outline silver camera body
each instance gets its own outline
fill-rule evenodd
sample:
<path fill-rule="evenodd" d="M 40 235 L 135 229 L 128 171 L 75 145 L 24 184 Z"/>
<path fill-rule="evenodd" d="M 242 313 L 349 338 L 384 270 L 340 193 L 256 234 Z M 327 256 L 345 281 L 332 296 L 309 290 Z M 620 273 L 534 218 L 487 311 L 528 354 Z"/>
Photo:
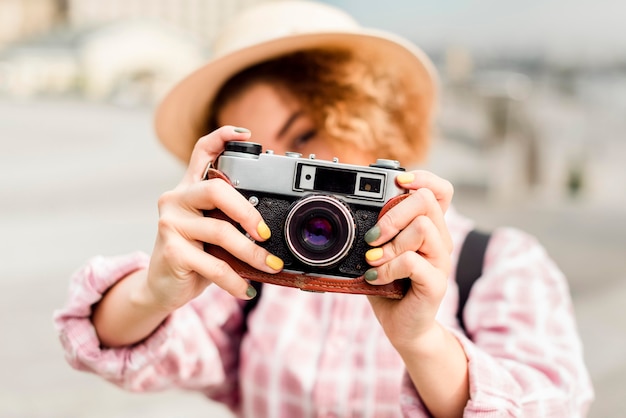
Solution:
<path fill-rule="evenodd" d="M 380 211 L 391 198 L 407 193 L 405 189 L 399 188 L 394 179 L 403 170 L 397 161 L 380 159 L 369 166 L 362 166 L 340 163 L 336 157 L 333 161 L 317 160 L 313 154 L 304 159 L 301 154 L 289 152 L 284 155 L 277 155 L 270 151 L 263 152 L 260 144 L 249 142 L 229 142 L 214 166 L 227 177 L 235 188 L 257 208 L 272 232 L 271 239 L 258 243 L 283 260 L 287 271 L 342 278 L 360 277 L 368 268 L 364 253 L 370 248 L 364 239 L 365 233 L 376 224 Z"/>

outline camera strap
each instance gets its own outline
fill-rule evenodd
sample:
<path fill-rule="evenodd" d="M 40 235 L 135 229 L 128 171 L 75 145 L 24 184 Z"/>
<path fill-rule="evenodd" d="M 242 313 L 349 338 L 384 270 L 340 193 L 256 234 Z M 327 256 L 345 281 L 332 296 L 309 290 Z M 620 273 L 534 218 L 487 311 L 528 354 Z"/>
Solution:
<path fill-rule="evenodd" d="M 485 253 L 491 234 L 479 231 L 474 229 L 467 235 L 462 246 L 459 257 L 456 270 L 456 280 L 459 291 L 459 300 L 457 312 L 457 318 L 460 326 L 465 334 L 467 334 L 463 317 L 463 311 L 473 285 L 482 275 Z M 247 332 L 249 315 L 258 303 L 262 295 L 263 283 L 256 281 L 250 281 L 250 284 L 254 287 L 257 292 L 256 297 L 246 302 L 243 307 L 243 325 L 244 333 Z"/>

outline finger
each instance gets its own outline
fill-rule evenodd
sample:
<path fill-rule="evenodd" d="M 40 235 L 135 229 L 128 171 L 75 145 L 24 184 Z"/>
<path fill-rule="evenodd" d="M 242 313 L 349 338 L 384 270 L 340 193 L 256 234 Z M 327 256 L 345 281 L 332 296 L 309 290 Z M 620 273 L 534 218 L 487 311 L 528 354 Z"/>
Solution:
<path fill-rule="evenodd" d="M 454 188 L 450 182 L 426 170 L 418 170 L 399 174 L 396 178 L 396 180 L 401 187 L 411 190 L 417 190 L 422 188 L 426 188 L 432 191 L 436 199 L 444 213 L 447 211 L 454 193 Z"/>
<path fill-rule="evenodd" d="M 450 255 L 439 231 L 430 218 L 423 216 L 418 216 L 391 241 L 381 247 L 373 248 L 366 253 L 366 258 L 369 264 L 373 266 L 379 266 L 398 257 L 405 252 L 416 252 L 437 268 L 441 270 L 447 275 L 450 270 Z"/>
<path fill-rule="evenodd" d="M 202 176 L 210 162 L 214 162 L 215 160 L 223 150 L 226 142 L 235 140 L 244 141 L 249 139 L 251 134 L 247 129 L 226 125 L 200 138 L 196 143 L 192 152 L 186 173 L 182 181 L 188 184 L 202 180 Z"/>
<path fill-rule="evenodd" d="M 203 251 L 198 248 L 192 247 L 187 253 L 187 259 L 190 269 L 226 291 L 235 297 L 242 299 L 249 299 L 255 295 L 248 293 L 250 284 L 233 270 L 228 263 Z"/>
<path fill-rule="evenodd" d="M 241 194 L 233 187 L 221 179 L 214 179 L 195 183 L 186 189 L 181 198 L 181 203 L 191 211 L 199 213 L 203 210 L 219 209 L 227 218 L 241 225 L 246 232 L 248 232 L 253 239 L 259 241 L 266 241 L 271 235 L 271 231 L 256 208 Z"/>
<path fill-rule="evenodd" d="M 221 247 L 229 253 L 248 264 L 256 269 L 269 273 L 275 273 L 281 270 L 283 266 L 283 261 L 256 244 L 239 231 L 235 226 L 228 222 L 221 220 L 211 218 L 195 217 L 190 217 L 180 223 L 181 234 L 188 239 L 215 245 Z"/>
<path fill-rule="evenodd" d="M 248 283 L 236 273 L 223 261 L 214 256 L 203 251 L 202 246 L 195 242 L 186 241 L 180 234 L 173 234 L 168 230 L 158 230 L 162 239 L 158 240 L 152 260 L 154 262 L 160 258 L 166 272 L 165 274 L 171 281 L 167 296 L 172 297 L 175 305 L 180 306 L 199 295 L 208 285 L 214 282 L 225 289 L 234 296 L 243 299 L 250 299 L 254 294 L 248 295 Z M 158 251 L 159 256 L 155 256 Z"/>
<path fill-rule="evenodd" d="M 163 194 L 159 200 L 159 212 L 162 217 L 170 217 L 170 219 L 162 221 L 175 223 L 178 216 L 186 216 L 185 211 L 195 216 L 202 215 L 205 210 L 219 209 L 223 212 L 222 216 L 242 225 L 254 240 L 263 241 L 271 237 L 271 231 L 262 218 L 261 214 L 238 191 L 221 179 L 212 179 L 191 184 L 187 187 L 183 186 Z"/>
<path fill-rule="evenodd" d="M 419 289 L 420 293 L 428 297 L 435 296 L 442 297 L 447 286 L 447 277 L 442 271 L 438 269 L 422 256 L 414 252 L 406 252 L 387 263 L 367 271 L 365 276 L 369 283 L 373 285 L 383 285 L 388 284 L 400 278 L 409 278 L 412 282 L 412 287 Z"/>
<path fill-rule="evenodd" d="M 425 202 L 428 209 L 426 215 L 432 222 L 438 231 L 447 251 L 448 254 L 452 253 L 453 243 L 445 218 L 445 212 L 438 204 L 439 202 L 431 189 L 425 188 L 420 188 L 413 194 L 420 197 Z"/>
<path fill-rule="evenodd" d="M 418 216 L 426 216 L 430 218 L 437 228 L 442 237 L 447 248 L 452 251 L 452 241 L 445 220 L 444 214 L 434 194 L 430 189 L 423 188 L 414 192 L 383 215 L 372 229 L 365 234 L 366 241 L 371 245 L 376 246 L 388 241 L 397 235 L 400 231 L 404 229 Z"/>

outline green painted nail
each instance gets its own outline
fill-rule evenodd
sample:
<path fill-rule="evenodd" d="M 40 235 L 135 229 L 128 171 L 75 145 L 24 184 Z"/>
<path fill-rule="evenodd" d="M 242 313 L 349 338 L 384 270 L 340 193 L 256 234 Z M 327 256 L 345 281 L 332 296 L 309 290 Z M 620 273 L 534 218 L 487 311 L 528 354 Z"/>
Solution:
<path fill-rule="evenodd" d="M 257 293 L 256 289 L 251 285 L 250 284 L 246 291 L 246 295 L 251 299 L 255 297 L 256 297 Z"/>
<path fill-rule="evenodd" d="M 247 129 L 242 127 L 235 127 L 234 130 L 234 132 L 239 133 L 250 133 L 250 130 Z"/>
<path fill-rule="evenodd" d="M 377 279 L 378 274 L 376 269 L 370 269 L 365 272 L 364 277 L 366 281 L 373 281 Z"/>
<path fill-rule="evenodd" d="M 381 233 L 380 226 L 376 225 L 367 231 L 364 237 L 365 241 L 368 243 L 370 243 L 376 240 L 380 237 Z"/>

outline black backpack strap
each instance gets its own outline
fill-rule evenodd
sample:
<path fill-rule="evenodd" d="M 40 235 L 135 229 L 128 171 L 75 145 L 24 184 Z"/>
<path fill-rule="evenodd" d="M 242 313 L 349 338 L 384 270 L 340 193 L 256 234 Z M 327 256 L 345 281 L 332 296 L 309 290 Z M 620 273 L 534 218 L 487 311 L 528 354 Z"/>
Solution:
<path fill-rule="evenodd" d="M 245 334 L 248 329 L 248 319 L 249 315 L 258 303 L 262 294 L 262 288 L 263 290 L 262 282 L 250 281 L 250 285 L 254 287 L 257 292 L 257 294 L 254 298 L 249 300 L 245 302 L 242 309 L 243 317 L 243 333 Z"/>
<path fill-rule="evenodd" d="M 474 283 L 482 274 L 485 253 L 491 234 L 473 230 L 466 237 L 460 252 L 459 258 L 456 271 L 456 280 L 459 291 L 459 303 L 457 313 L 457 318 L 462 329 L 466 334 L 465 324 L 463 318 L 463 311 L 471 289 Z"/>

